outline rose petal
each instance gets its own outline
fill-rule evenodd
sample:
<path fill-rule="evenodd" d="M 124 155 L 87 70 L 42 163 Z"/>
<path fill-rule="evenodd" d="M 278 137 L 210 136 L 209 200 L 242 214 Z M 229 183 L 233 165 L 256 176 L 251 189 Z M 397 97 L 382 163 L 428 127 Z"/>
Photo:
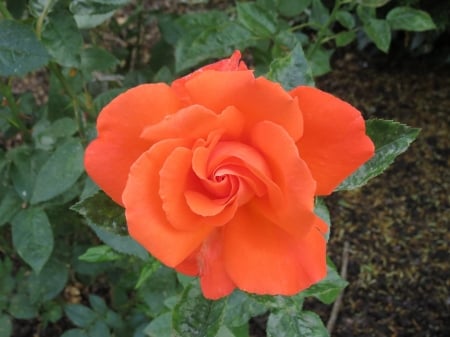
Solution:
<path fill-rule="evenodd" d="M 323 224 L 319 224 L 300 239 L 295 239 L 289 234 L 249 207 L 240 208 L 233 220 L 224 227 L 224 256 L 225 266 L 231 280 L 242 290 L 258 294 L 287 295 L 292 295 L 307 288 L 321 279 L 326 275 L 326 244 L 323 234 L 319 229 L 324 228 Z M 318 223 L 322 222 L 321 218 L 315 217 Z"/>
<path fill-rule="evenodd" d="M 293 140 L 285 130 L 280 126 L 272 122 L 267 121 L 258 123 L 251 132 L 251 143 L 263 155 L 271 173 L 271 180 L 277 185 L 278 189 L 270 189 L 267 198 L 255 199 L 255 206 L 272 221 L 295 237 L 301 237 L 311 229 L 315 216 L 313 212 L 314 204 L 314 195 L 316 188 L 316 184 L 305 162 L 299 157 L 298 150 Z"/>
<path fill-rule="evenodd" d="M 160 181 L 159 194 L 163 202 L 162 206 L 169 222 L 173 227 L 182 230 L 193 230 L 199 226 L 220 226 L 226 223 L 234 215 L 237 205 L 232 203 L 223 208 L 221 212 L 213 216 L 204 216 L 194 213 L 186 201 L 186 191 L 194 190 L 192 191 L 202 192 L 200 183 L 192 170 L 192 150 L 179 147 L 171 152 L 167 157 L 159 173 Z M 201 214 L 215 214 L 214 210 L 205 209 Z M 204 207 L 211 207 L 211 204 L 208 206 L 205 203 Z"/>
<path fill-rule="evenodd" d="M 133 88 L 118 96 L 101 111 L 97 122 L 98 138 L 91 143 L 86 150 L 84 160 L 86 169 L 89 175 L 115 202 L 122 205 L 122 193 L 126 183 L 130 167 L 137 158 L 151 146 L 150 141 L 139 138 L 143 128 L 157 122 L 166 115 L 175 112 L 179 107 L 179 102 L 171 88 L 163 84 L 147 84 Z"/>
<path fill-rule="evenodd" d="M 190 230 L 180 230 L 175 228 L 169 223 L 163 210 L 159 192 L 160 179 L 159 172 L 170 153 L 184 145 L 182 140 L 166 140 L 155 144 L 136 161 L 131 168 L 129 177 L 123 195 L 123 201 L 125 206 L 128 228 L 131 236 L 148 250 L 155 257 L 167 265 L 173 267 L 177 266 L 196 250 L 213 229 L 209 226 L 200 223 L 190 226 Z"/>
<path fill-rule="evenodd" d="M 365 124 L 360 112 L 349 104 L 329 94 L 315 88 L 307 87 L 299 87 L 290 92 L 292 96 L 298 98 L 298 103 L 304 117 L 304 135 L 297 143 L 301 156 L 308 165 L 317 184 L 317 195 L 328 195 L 347 177 L 374 155 L 374 146 L 371 140 L 365 133 Z"/>
<path fill-rule="evenodd" d="M 243 127 L 244 119 L 242 115 L 236 108 L 231 106 L 226 108 L 219 113 L 210 110 L 200 105 L 193 105 L 180 110 L 174 114 L 165 116 L 165 118 L 158 123 L 153 125 L 149 125 L 142 133 L 142 138 L 153 141 L 170 138 L 181 138 L 194 140 L 200 138 L 207 138 L 210 132 L 221 129 L 223 137 L 237 138 L 241 134 Z"/>
<path fill-rule="evenodd" d="M 302 116 L 299 110 L 297 102 L 277 83 L 272 82 L 262 77 L 255 79 L 251 71 L 235 71 L 227 72 L 205 71 L 185 83 L 185 87 L 191 99 L 191 101 L 206 107 L 214 111 L 221 111 L 230 105 L 235 107 L 245 116 L 246 130 L 247 132 L 257 123 L 264 120 L 272 121 L 284 127 L 291 136 L 296 140 L 302 135 L 303 129 L 303 125 Z"/>
<path fill-rule="evenodd" d="M 200 68 L 192 73 L 189 74 L 174 81 L 171 86 L 177 93 L 181 100 L 182 100 L 186 103 L 190 102 L 189 96 L 185 88 L 185 83 L 189 80 L 203 72 L 203 71 L 210 70 L 223 71 L 221 72 L 229 71 L 246 70 L 248 69 L 244 62 L 241 62 L 241 55 L 240 51 L 236 50 L 231 56 L 230 58 L 221 60 L 211 64 L 205 66 Z"/>
<path fill-rule="evenodd" d="M 202 291 L 205 297 L 211 299 L 217 299 L 229 295 L 235 288 L 235 284 L 230 278 L 225 268 L 223 257 L 223 236 L 222 231 L 218 230 L 211 234 L 209 238 L 205 241 L 199 253 L 198 259 L 200 264 L 200 269 L 199 274 Z"/>

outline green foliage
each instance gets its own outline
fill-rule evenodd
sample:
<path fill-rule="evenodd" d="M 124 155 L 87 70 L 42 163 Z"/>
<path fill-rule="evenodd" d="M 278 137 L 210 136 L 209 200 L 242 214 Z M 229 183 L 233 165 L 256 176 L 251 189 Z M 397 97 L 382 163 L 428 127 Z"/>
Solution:
<path fill-rule="evenodd" d="M 95 136 L 95 121 L 99 111 L 114 97 L 131 86 L 145 82 L 169 82 L 203 64 L 229 55 L 238 48 L 258 76 L 262 74 L 289 90 L 299 85 L 314 85 L 314 78 L 331 71 L 331 58 L 335 50 L 359 40 L 370 41 L 383 52 L 389 51 L 394 30 L 420 32 L 436 29 L 430 14 L 416 8 L 401 6 L 390 6 L 386 0 L 339 0 L 332 2 L 317 0 L 274 0 L 240 1 L 222 11 L 206 9 L 179 14 L 151 10 L 128 0 L 24 1 L 9 0 L 0 4 L 0 336 L 12 336 L 15 319 L 40 323 L 35 334 L 44 335 L 47 324 L 69 321 L 72 325 L 62 333 L 62 337 L 159 336 L 249 337 L 249 320 L 256 316 L 267 315 L 267 336 L 327 336 L 326 330 L 318 316 L 302 309 L 305 297 L 313 297 L 326 304 L 332 303 L 347 284 L 329 260 L 327 277 L 303 292 L 292 296 L 256 296 L 237 290 L 227 297 L 218 301 L 205 300 L 197 281 L 164 266 L 128 235 L 124 210 L 103 193 L 85 174 L 83 163 L 84 148 Z M 346 180 L 338 189 L 352 189 L 361 186 L 386 169 L 416 138 L 418 130 L 393 122 L 376 120 L 367 122 L 367 132 L 376 144 L 376 156 Z M 37 86 L 49 82 L 48 95 L 36 101 L 30 93 L 19 94 L 13 85 L 29 75 L 42 80 Z M 317 198 L 314 210 L 331 228 L 330 215 L 323 199 Z"/>
<path fill-rule="evenodd" d="M 393 162 L 397 156 L 404 152 L 419 134 L 420 129 L 412 128 L 397 122 L 382 120 L 368 120 L 366 123 L 367 133 L 374 143 L 376 149 L 374 157 L 362 166 L 342 183 L 337 189 L 340 190 L 348 190 L 360 187 L 367 183 L 369 180 L 378 175 L 388 168 Z"/>
<path fill-rule="evenodd" d="M 22 76 L 29 72 L 37 69 L 46 64 L 49 60 L 48 52 L 42 45 L 29 27 L 16 21 L 8 20 L 2 20 L 0 23 L 0 76 L 12 76 L 10 75 Z"/>

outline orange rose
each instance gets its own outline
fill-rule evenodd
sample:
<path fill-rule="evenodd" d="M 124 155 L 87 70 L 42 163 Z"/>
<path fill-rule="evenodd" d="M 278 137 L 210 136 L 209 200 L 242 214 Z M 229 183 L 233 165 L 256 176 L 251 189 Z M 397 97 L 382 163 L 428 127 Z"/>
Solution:
<path fill-rule="evenodd" d="M 279 84 L 262 77 L 256 78 L 240 59 L 240 53 L 236 52 L 229 58 L 207 66 L 173 82 L 171 86 L 161 83 L 140 85 L 120 95 L 102 110 L 97 121 L 98 137 L 86 149 L 85 164 L 88 174 L 114 200 L 125 208 L 130 235 L 167 266 L 189 275 L 198 275 L 205 297 L 214 299 L 229 295 L 236 287 L 251 293 L 292 295 L 319 281 L 326 275 L 326 242 L 324 238 L 328 226 L 313 212 L 314 196 L 330 194 L 337 185 L 374 154 L 374 146 L 365 133 L 365 124 L 359 111 L 339 99 L 317 89 L 301 86 L 287 93 Z"/>

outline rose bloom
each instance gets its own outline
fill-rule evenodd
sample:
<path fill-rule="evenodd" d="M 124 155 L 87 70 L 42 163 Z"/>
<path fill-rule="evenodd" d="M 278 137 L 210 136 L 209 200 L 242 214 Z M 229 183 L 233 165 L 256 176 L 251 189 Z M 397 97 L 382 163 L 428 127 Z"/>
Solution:
<path fill-rule="evenodd" d="M 139 85 L 118 96 L 101 111 L 97 123 L 98 136 L 88 147 L 85 154 L 85 167 L 91 178 L 116 202 L 124 207 L 130 235 L 160 261 L 182 273 L 199 277 L 204 297 L 215 299 L 228 295 L 236 288 L 256 294 L 293 295 L 326 277 L 326 241 L 327 225 L 313 212 L 315 196 L 329 195 L 340 183 L 373 155 L 375 147 L 365 133 L 365 123 L 358 110 L 338 98 L 312 87 L 301 86 L 287 92 L 279 84 L 262 77 L 255 78 L 253 73 L 241 60 L 237 50 L 230 58 L 206 66 L 168 85 L 161 83 Z"/>

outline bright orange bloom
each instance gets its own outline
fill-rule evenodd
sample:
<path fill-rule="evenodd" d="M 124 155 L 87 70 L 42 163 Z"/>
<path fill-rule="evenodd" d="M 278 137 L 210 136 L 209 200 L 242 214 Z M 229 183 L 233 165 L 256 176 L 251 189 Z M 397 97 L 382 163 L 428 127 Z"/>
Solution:
<path fill-rule="evenodd" d="M 326 242 L 324 236 L 328 230 L 327 226 L 313 211 L 315 196 L 330 194 L 340 183 L 373 155 L 375 147 L 365 133 L 365 124 L 359 111 L 336 97 L 314 88 L 301 86 L 288 93 L 278 84 L 261 77 L 256 78 L 240 59 L 240 53 L 236 52 L 229 58 L 204 67 L 168 85 L 160 83 L 140 85 L 118 96 L 101 111 L 97 123 L 98 137 L 86 149 L 85 164 L 88 174 L 114 200 L 125 208 L 130 235 L 159 260 L 185 274 L 199 276 L 204 297 L 215 299 L 228 295 L 236 288 L 258 294 L 292 295 L 321 280 L 326 274 Z"/>

